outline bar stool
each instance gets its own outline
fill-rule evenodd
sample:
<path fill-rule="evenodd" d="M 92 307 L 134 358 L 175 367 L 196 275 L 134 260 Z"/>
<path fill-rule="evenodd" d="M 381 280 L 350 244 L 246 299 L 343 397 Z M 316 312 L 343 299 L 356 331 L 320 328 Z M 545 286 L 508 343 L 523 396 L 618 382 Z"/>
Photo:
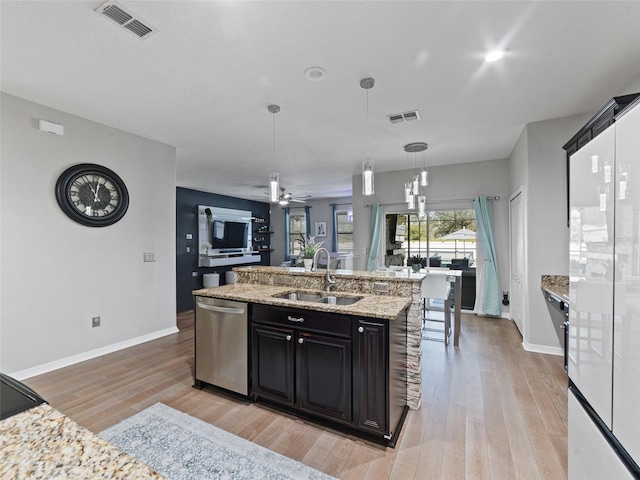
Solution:
<path fill-rule="evenodd" d="M 427 274 L 421 285 L 423 304 L 423 312 L 422 316 L 423 324 L 423 331 L 422 338 L 428 340 L 441 341 L 448 345 L 451 332 L 451 304 L 450 300 L 451 286 L 446 274 Z M 442 319 L 434 315 L 434 312 L 440 312 L 440 308 L 436 309 L 430 308 L 430 300 L 442 299 L 444 304 Z M 439 323 L 443 324 L 443 328 L 428 327 L 426 323 Z M 431 336 L 424 332 L 436 332 L 441 334 L 441 336 Z"/>

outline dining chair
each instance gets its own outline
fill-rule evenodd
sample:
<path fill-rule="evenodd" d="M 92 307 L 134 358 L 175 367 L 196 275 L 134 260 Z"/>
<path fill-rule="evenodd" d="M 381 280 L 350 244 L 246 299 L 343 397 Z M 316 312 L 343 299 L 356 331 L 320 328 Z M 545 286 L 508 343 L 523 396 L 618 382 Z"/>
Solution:
<path fill-rule="evenodd" d="M 442 341 L 448 346 L 451 330 L 451 284 L 446 274 L 440 273 L 429 274 L 428 272 L 422 282 L 421 289 L 421 293 L 423 305 L 422 319 L 423 323 L 423 331 L 422 338 L 427 340 Z M 434 307 L 433 300 L 442 300 L 444 308 Z M 442 328 L 438 327 L 437 324 L 442 324 Z"/>

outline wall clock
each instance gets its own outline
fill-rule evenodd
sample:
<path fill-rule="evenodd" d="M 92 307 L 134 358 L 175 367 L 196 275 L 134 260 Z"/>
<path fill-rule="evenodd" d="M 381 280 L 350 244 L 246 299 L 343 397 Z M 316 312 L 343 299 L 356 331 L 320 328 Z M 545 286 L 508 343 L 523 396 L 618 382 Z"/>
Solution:
<path fill-rule="evenodd" d="M 114 172 L 106 167 L 94 164 L 79 164 L 69 168 L 62 173 L 57 181 L 55 190 L 57 202 L 66 215 L 75 221 L 86 226 L 101 227 L 114 224 L 124 216 L 128 208 L 129 202 L 128 190 L 120 177 Z"/>

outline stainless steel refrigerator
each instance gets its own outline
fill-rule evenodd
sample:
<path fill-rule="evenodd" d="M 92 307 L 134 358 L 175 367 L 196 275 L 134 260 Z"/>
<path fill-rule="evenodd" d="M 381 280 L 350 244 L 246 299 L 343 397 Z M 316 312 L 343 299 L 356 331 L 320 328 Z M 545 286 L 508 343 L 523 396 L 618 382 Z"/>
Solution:
<path fill-rule="evenodd" d="M 636 101 L 618 115 L 613 123 L 570 157 L 570 269 L 570 304 L 568 362 L 569 385 L 568 406 L 569 413 L 568 464 L 570 480 L 640 478 L 640 331 L 640 104 Z"/>

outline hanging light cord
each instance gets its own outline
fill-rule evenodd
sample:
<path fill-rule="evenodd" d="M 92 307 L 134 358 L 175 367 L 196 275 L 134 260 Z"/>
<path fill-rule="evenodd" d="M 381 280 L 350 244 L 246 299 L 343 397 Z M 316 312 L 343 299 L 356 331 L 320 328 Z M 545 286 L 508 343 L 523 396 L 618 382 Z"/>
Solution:
<path fill-rule="evenodd" d="M 367 138 L 366 152 L 367 156 L 367 162 L 369 159 L 369 89 L 366 89 L 366 122 L 367 128 L 366 132 Z"/>

